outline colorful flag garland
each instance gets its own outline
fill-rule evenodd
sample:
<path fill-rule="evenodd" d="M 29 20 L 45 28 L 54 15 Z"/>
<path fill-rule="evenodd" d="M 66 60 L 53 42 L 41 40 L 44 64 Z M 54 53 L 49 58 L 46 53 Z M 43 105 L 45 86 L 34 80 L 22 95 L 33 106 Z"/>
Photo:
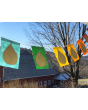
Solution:
<path fill-rule="evenodd" d="M 70 65 L 69 64 L 67 57 L 62 48 L 63 47 L 54 47 L 53 50 L 57 59 L 57 60 L 62 68 L 62 66 Z"/>
<path fill-rule="evenodd" d="M 20 43 L 18 43 L 2 38 L 1 39 L 1 45 L 0 60 L 0 65 L 2 66 L 9 67 L 17 69 L 19 68 L 19 64 L 20 52 Z M 33 57 L 36 67 L 36 69 L 49 69 L 49 65 L 47 59 L 44 47 L 41 47 L 31 46 L 32 48 Z M 69 64 L 69 63 L 66 55 L 62 48 L 63 47 L 54 47 L 53 50 L 57 59 L 57 60 L 62 68 L 62 66 L 70 65 Z M 69 44 L 71 45 L 67 45 L 68 50 L 70 55 L 74 61 L 75 63 L 78 59 L 79 61 L 79 55 L 77 53 L 73 44 Z M 77 42 L 81 50 L 84 55 L 87 54 L 88 51 L 84 43 L 80 38 Z M 83 36 L 88 43 L 88 37 L 86 33 Z M 88 32 L 88 29 L 87 30 Z"/>

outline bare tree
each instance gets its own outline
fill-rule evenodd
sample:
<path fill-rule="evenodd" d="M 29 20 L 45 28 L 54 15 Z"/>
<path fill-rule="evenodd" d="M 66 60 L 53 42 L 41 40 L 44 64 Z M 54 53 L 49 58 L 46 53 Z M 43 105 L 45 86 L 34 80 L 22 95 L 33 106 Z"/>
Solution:
<path fill-rule="evenodd" d="M 85 65 L 81 68 L 80 66 L 80 62 L 81 58 L 83 55 L 81 50 L 80 49 L 80 48 L 76 42 L 77 40 L 81 38 L 84 42 L 86 46 L 86 42 L 83 36 L 84 32 L 85 33 L 87 26 L 88 25 L 83 24 L 79 22 L 80 23 L 76 22 L 77 23 L 71 22 L 39 22 L 35 23 L 29 23 L 30 31 L 29 33 L 25 28 L 25 32 L 28 37 L 28 39 L 32 42 L 30 43 L 34 43 L 31 45 L 38 45 L 36 46 L 40 45 L 39 46 L 47 47 L 47 49 L 45 47 L 45 50 L 48 50 L 48 51 L 46 51 L 47 57 L 50 65 L 53 69 L 59 73 L 62 73 L 62 75 L 66 78 L 63 73 L 64 72 L 69 76 L 70 76 L 71 79 L 72 88 L 73 87 L 77 87 L 78 83 L 78 78 L 80 71 L 84 68 L 87 63 L 86 61 Z M 51 55 L 49 51 L 52 51 L 52 47 L 62 47 L 65 52 L 69 62 L 69 65 L 67 66 L 60 67 L 55 57 Z M 68 52 L 67 46 L 65 45 L 73 44 L 73 42 L 76 49 L 80 59 L 78 61 L 74 62 Z M 69 75 L 68 73 L 70 73 L 70 75 Z"/>

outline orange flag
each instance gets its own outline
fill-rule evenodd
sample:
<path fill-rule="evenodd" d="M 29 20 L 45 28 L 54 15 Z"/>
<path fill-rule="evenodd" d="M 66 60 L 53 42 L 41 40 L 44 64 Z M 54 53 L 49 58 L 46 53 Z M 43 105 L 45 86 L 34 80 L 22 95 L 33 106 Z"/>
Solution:
<path fill-rule="evenodd" d="M 73 44 L 71 44 L 67 46 L 69 53 L 74 61 L 75 63 L 78 59 L 79 61 L 79 55 L 77 53 Z"/>
<path fill-rule="evenodd" d="M 69 64 L 67 57 L 62 48 L 63 47 L 54 47 L 53 50 L 57 59 L 57 60 L 59 63 L 61 67 L 66 65 L 70 65 Z"/>
<path fill-rule="evenodd" d="M 81 50 L 84 55 L 88 53 L 86 52 L 88 52 L 84 43 L 80 38 L 77 42 L 80 47 Z"/>

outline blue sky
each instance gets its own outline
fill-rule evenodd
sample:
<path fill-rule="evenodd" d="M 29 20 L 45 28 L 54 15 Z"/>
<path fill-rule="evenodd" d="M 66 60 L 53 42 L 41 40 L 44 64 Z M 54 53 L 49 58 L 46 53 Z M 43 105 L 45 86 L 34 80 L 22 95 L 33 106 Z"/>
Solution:
<path fill-rule="evenodd" d="M 24 28 L 28 30 L 29 33 L 31 33 L 28 22 L 1 22 L 0 25 L 0 37 L 1 37 L 14 41 L 20 43 L 24 43 L 19 45 L 21 46 L 20 47 L 26 48 L 30 49 L 29 48 L 31 49 L 31 46 L 24 45 L 22 44 L 26 44 L 30 45 L 32 44 L 28 43 L 30 42 L 26 35 L 25 36 Z M 1 43 L 0 41 L 0 45 L 1 47 Z M 32 46 L 36 46 L 34 45 L 32 45 Z M 47 47 L 47 46 L 48 45 L 44 46 Z M 31 26 L 31 23 L 30 24 Z"/>
<path fill-rule="evenodd" d="M 2 37 L 16 42 L 21 43 L 28 44 L 28 40 L 26 34 L 25 36 L 24 28 L 29 29 L 29 27 L 28 22 L 1 22 L 0 25 L 0 37 Z M 26 48 L 30 48 L 30 46 L 25 46 L 27 45 L 20 44 L 20 47 Z M 1 47 L 1 43 L 0 41 L 0 45 Z"/>

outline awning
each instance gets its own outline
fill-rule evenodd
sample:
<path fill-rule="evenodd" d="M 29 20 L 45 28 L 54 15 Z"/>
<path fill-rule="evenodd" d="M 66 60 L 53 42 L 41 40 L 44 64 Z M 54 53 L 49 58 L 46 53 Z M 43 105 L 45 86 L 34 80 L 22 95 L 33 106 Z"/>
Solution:
<path fill-rule="evenodd" d="M 66 80 L 69 79 L 69 76 L 66 73 L 63 73 L 63 75 L 61 74 L 57 76 L 55 76 L 54 80 Z M 68 73 L 70 75 L 70 73 Z M 64 77 L 64 76 L 66 76 Z M 67 77 L 65 78 L 65 77 Z M 68 78 L 66 79 L 66 78 Z M 64 75 L 64 76 L 63 76 Z"/>

